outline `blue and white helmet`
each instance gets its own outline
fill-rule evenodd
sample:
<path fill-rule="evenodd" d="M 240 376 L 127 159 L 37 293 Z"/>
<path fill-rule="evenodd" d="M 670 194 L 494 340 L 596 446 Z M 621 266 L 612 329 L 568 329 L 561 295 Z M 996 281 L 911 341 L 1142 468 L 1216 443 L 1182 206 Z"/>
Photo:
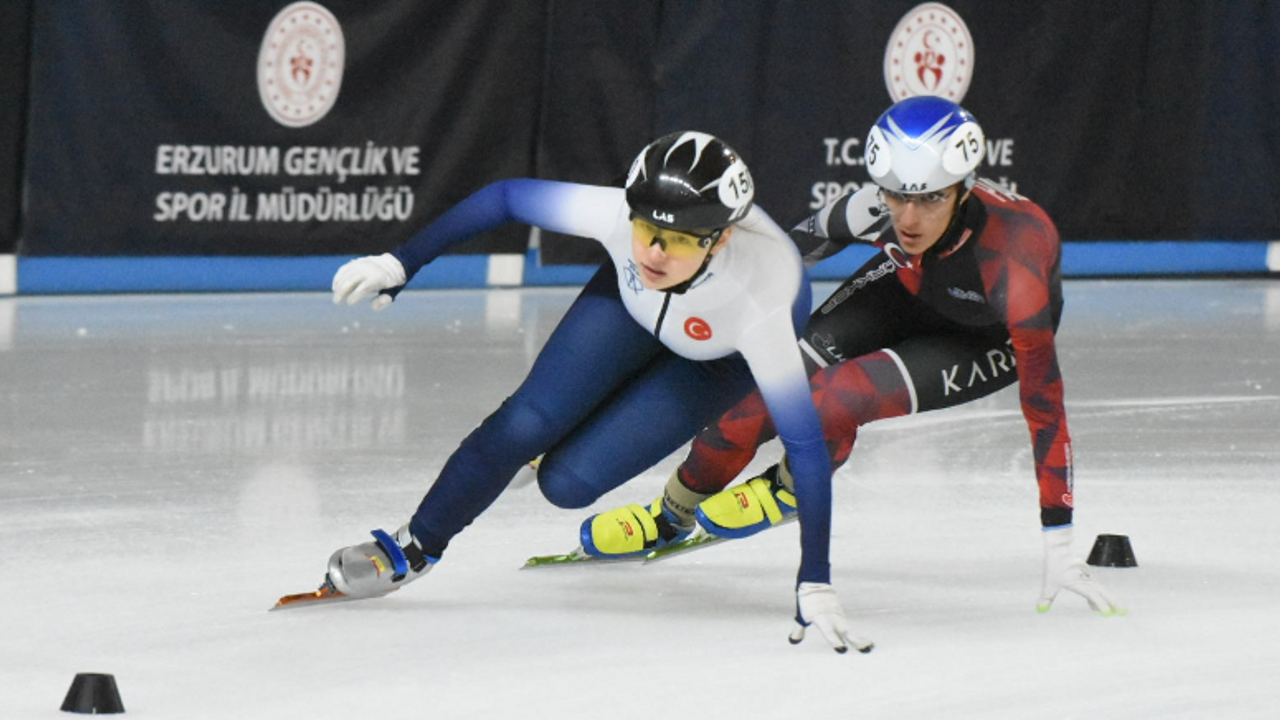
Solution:
<path fill-rule="evenodd" d="M 983 131 L 971 114 L 953 102 L 934 96 L 917 96 L 899 101 L 883 113 L 870 130 L 863 155 L 871 178 L 881 187 L 895 193 L 916 194 L 938 191 L 963 181 L 966 190 L 976 182 L 976 171 L 984 155 L 986 142 Z"/>

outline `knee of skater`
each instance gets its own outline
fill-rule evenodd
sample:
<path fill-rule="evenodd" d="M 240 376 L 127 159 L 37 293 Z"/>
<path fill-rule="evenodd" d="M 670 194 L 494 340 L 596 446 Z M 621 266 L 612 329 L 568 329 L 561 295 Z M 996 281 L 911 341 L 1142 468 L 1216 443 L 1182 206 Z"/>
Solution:
<path fill-rule="evenodd" d="M 571 470 L 548 462 L 544 459 L 538 470 L 538 482 L 541 492 L 548 501 L 560 508 L 573 509 L 586 507 L 597 500 L 601 493 Z"/>
<path fill-rule="evenodd" d="M 477 429 L 470 434 L 464 442 L 475 442 L 486 448 L 499 445 L 507 455 L 535 456 L 549 445 L 556 431 L 552 418 L 538 407 L 517 395 L 513 395 L 505 400 L 497 411 L 484 420 Z"/>

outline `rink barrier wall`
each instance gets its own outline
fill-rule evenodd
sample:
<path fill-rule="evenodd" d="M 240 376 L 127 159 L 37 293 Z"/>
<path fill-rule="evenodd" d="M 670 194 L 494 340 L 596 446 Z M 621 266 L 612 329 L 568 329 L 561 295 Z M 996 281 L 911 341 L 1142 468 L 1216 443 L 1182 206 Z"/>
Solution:
<path fill-rule="evenodd" d="M 0 294 L 78 294 L 160 292 L 321 291 L 328 291 L 334 272 L 349 256 L 267 257 L 25 257 L 0 254 Z M 1063 272 L 1066 277 L 1249 275 L 1280 273 L 1280 241 L 1187 241 L 1149 242 L 1100 241 L 1063 243 Z M 408 286 L 415 289 L 439 289 L 532 286 L 570 286 L 584 284 L 596 268 L 590 265 L 542 265 L 537 249 L 524 254 L 452 255 L 442 256 L 420 272 Z M 838 281 L 852 273 L 873 253 L 871 249 L 854 247 L 816 266 L 811 273 L 815 281 Z"/>

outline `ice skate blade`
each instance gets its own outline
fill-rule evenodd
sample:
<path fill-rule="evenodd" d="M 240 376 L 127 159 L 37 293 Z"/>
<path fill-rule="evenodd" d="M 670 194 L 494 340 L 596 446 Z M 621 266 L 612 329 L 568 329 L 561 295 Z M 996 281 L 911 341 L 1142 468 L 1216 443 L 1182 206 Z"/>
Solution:
<path fill-rule="evenodd" d="M 594 556 L 587 553 L 581 546 L 566 554 L 536 556 L 528 558 L 521 569 L 529 569 L 584 564 L 603 564 L 637 562 L 643 562 L 648 555 L 642 554 L 610 557 L 606 556 Z"/>
<path fill-rule="evenodd" d="M 684 539 L 651 551 L 645 558 L 645 564 L 653 563 L 684 555 L 690 552 L 708 547 L 730 539 L 708 533 L 700 527 Z"/>
<path fill-rule="evenodd" d="M 713 546 L 726 541 L 736 539 L 713 534 L 699 526 L 695 531 L 683 540 L 655 549 L 645 556 L 645 563 L 649 564 L 685 555 L 691 552 Z M 799 517 L 793 513 L 766 529 L 781 526 L 796 521 Z"/>
<path fill-rule="evenodd" d="M 333 586 L 326 583 L 317 590 L 312 592 L 288 595 L 281 597 L 269 611 L 276 611 L 310 606 L 325 605 L 340 602 L 373 598 L 362 598 L 352 597 L 338 591 Z M 393 588 L 392 592 L 399 588 Z M 379 595 L 378 598 L 386 595 Z"/>

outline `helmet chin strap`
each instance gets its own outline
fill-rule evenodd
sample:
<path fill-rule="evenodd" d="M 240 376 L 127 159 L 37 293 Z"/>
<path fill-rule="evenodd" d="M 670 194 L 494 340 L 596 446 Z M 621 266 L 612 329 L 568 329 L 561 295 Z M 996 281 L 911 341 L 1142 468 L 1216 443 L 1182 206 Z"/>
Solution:
<path fill-rule="evenodd" d="M 957 184 L 957 191 L 959 195 L 950 220 L 941 237 L 946 238 L 954 230 L 961 215 L 961 210 L 964 204 L 972 194 L 972 190 L 976 183 L 977 178 L 976 173 L 972 172 L 963 180 Z"/>
<path fill-rule="evenodd" d="M 956 241 L 954 235 L 960 221 L 962 214 L 962 210 L 964 205 L 972 194 L 972 187 L 967 187 L 957 201 L 951 218 L 943 232 L 938 243 L 932 248 L 947 255 Z M 945 247 L 943 241 L 946 240 Z"/>
<path fill-rule="evenodd" d="M 692 286 L 705 272 L 713 256 L 713 250 L 724 232 L 723 228 L 708 236 L 707 250 L 699 267 L 688 279 L 669 288 L 664 289 L 663 292 L 670 294 L 682 294 L 689 290 Z"/>
<path fill-rule="evenodd" d="M 686 280 L 662 291 L 670 294 L 684 294 L 705 272 L 713 256 L 709 247 L 701 264 L 692 276 Z"/>
<path fill-rule="evenodd" d="M 653 333 L 655 337 L 659 337 L 672 296 L 684 294 L 705 272 L 713 257 L 712 250 L 717 242 L 713 240 L 709 245 L 701 264 L 691 277 L 682 282 L 661 291 L 665 293 L 663 304 L 656 322 Z M 715 234 L 718 241 L 721 231 Z"/>

